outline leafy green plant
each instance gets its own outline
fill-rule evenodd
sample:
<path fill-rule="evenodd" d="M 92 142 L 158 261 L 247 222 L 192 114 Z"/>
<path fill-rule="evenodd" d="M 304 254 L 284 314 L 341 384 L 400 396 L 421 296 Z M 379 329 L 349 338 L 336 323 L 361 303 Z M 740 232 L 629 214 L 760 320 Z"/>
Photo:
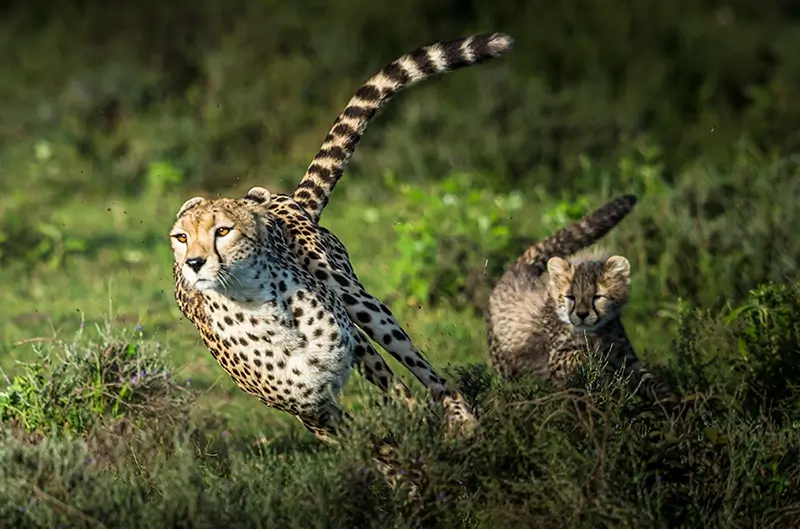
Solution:
<path fill-rule="evenodd" d="M 396 236 L 397 257 L 388 264 L 389 278 L 395 288 L 406 293 L 410 304 L 428 303 L 440 298 L 455 299 L 462 297 L 468 287 L 469 273 L 486 267 L 490 258 L 494 262 L 496 256 L 506 254 L 512 238 L 512 232 L 506 221 L 522 208 L 524 202 L 520 193 L 497 194 L 479 186 L 479 178 L 469 173 L 453 173 L 436 184 L 425 187 L 400 182 L 389 172 L 385 178 L 387 186 L 401 197 L 404 205 L 393 225 Z"/>
<path fill-rule="evenodd" d="M 56 268 L 64 264 L 69 255 L 84 252 L 87 248 L 86 242 L 83 238 L 70 234 L 50 220 L 48 215 L 34 215 L 29 204 L 21 204 L 16 207 L 7 207 L 0 222 L 0 262 L 11 262 L 17 260 L 21 261 L 30 267 L 40 263 L 52 269 Z"/>
<path fill-rule="evenodd" d="M 740 367 L 754 393 L 753 397 L 771 407 L 775 406 L 784 411 L 791 410 L 795 418 L 800 418 L 800 402 L 793 398 L 800 386 L 800 319 L 800 284 L 771 284 L 760 286 L 752 291 L 746 303 L 731 311 L 726 318 L 726 323 L 735 329 L 736 345 L 742 361 Z"/>
<path fill-rule="evenodd" d="M 171 187 L 182 183 L 184 179 L 184 174 L 179 169 L 169 162 L 161 161 L 156 161 L 149 164 L 147 169 L 145 181 L 145 189 L 148 194 L 159 195 Z"/>
<path fill-rule="evenodd" d="M 83 436 L 95 427 L 124 417 L 134 421 L 144 418 L 160 418 L 168 421 L 187 416 L 190 396 L 172 377 L 173 371 L 166 363 L 158 347 L 140 340 L 109 339 L 107 334 L 103 334 L 103 339 L 97 342 L 81 339 L 71 342 L 59 342 L 49 347 L 36 347 L 34 360 L 18 363 L 17 373 L 10 378 L 4 374 L 6 385 L 0 391 L 0 421 L 13 423 L 29 432 L 46 433 L 54 429 Z"/>
<path fill-rule="evenodd" d="M 540 237 L 545 237 L 569 223 L 577 221 L 595 207 L 586 196 L 581 195 L 574 199 L 555 201 L 540 189 L 536 190 L 534 204 L 528 204 L 520 191 L 500 193 L 491 190 L 488 178 L 473 173 L 453 172 L 438 182 L 424 186 L 398 181 L 391 172 L 385 176 L 385 184 L 399 199 L 401 206 L 384 212 L 373 208 L 364 210 L 364 219 L 373 223 L 382 216 L 391 221 L 396 237 L 396 255 L 387 263 L 388 279 L 395 290 L 404 292 L 410 305 L 446 301 L 456 307 L 467 305 L 480 309 L 487 299 L 491 284 L 521 252 Z M 533 225 L 532 233 L 526 229 Z"/>

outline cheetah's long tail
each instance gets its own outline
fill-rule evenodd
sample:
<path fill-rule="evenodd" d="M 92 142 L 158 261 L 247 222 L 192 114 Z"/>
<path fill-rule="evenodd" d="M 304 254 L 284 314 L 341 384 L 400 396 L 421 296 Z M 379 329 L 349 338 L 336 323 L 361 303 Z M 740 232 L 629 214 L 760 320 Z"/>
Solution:
<path fill-rule="evenodd" d="M 429 77 L 481 63 L 499 56 L 513 48 L 514 41 L 511 37 L 500 33 L 491 33 L 471 36 L 433 44 L 423 47 L 404 55 L 387 65 L 369 79 L 356 92 L 336 120 L 293 194 L 293 199 L 306 210 L 316 223 L 319 219 L 335 186 L 342 175 L 343 170 L 361 139 L 368 124 L 378 110 L 387 104 L 396 93 Z"/>
<path fill-rule="evenodd" d="M 525 266 L 537 276 L 543 274 L 546 269 L 547 260 L 555 256 L 565 258 L 593 244 L 603 237 L 625 218 L 635 207 L 638 200 L 635 195 L 621 195 L 611 200 L 585 216 L 579 221 L 559 230 L 549 237 L 532 245 L 518 258 L 512 266 Z"/>

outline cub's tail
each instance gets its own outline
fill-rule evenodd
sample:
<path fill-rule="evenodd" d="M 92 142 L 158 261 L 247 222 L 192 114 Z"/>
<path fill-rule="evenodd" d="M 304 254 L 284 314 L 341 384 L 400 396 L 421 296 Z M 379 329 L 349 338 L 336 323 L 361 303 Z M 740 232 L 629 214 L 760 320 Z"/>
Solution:
<path fill-rule="evenodd" d="M 532 245 L 518 258 L 512 266 L 516 267 L 525 266 L 537 276 L 543 274 L 546 269 L 547 261 L 552 257 L 556 256 L 565 258 L 595 243 L 609 232 L 633 210 L 638 200 L 635 195 L 621 195 L 611 200 L 585 216 L 579 221 L 559 230 L 549 237 Z"/>
<path fill-rule="evenodd" d="M 513 48 L 513 38 L 500 33 L 471 36 L 432 44 L 403 55 L 383 68 L 358 89 L 336 120 L 293 194 L 293 199 L 307 211 L 314 222 L 318 221 L 336 184 L 341 177 L 343 170 L 361 139 L 368 124 L 377 111 L 387 104 L 397 92 L 432 76 L 478 64 L 497 57 Z"/>

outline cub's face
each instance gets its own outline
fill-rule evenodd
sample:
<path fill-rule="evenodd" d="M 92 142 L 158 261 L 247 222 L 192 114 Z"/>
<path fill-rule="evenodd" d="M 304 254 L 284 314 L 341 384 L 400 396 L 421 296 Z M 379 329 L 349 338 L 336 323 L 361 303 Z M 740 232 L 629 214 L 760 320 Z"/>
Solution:
<path fill-rule="evenodd" d="M 630 265 L 628 260 L 621 256 L 612 256 L 605 260 L 579 262 L 574 265 L 561 258 L 551 258 L 548 262 L 549 292 L 554 301 L 559 319 L 579 330 L 591 333 L 596 332 L 611 320 L 619 315 L 628 298 L 630 279 Z"/>
<path fill-rule="evenodd" d="M 181 267 L 181 271 L 190 286 L 200 291 L 239 292 L 248 291 L 252 283 L 257 257 L 259 224 L 247 201 L 227 199 L 209 200 L 194 198 L 187 201 L 181 208 L 170 234 L 171 242 L 175 263 Z"/>

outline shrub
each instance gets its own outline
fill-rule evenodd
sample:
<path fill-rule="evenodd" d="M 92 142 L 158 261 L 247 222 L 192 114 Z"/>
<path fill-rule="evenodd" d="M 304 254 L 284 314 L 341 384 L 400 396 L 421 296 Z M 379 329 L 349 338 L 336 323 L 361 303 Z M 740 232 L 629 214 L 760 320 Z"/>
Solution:
<path fill-rule="evenodd" d="M 161 524 L 188 526 L 384 527 L 391 526 L 569 527 L 595 525 L 643 527 L 707 527 L 791 524 L 799 502 L 800 470 L 795 463 L 798 431 L 783 428 L 766 416 L 752 417 L 736 407 L 715 405 L 715 399 L 729 397 L 723 392 L 708 392 L 697 399 L 692 412 L 673 419 L 636 401 L 618 380 L 590 392 L 574 389 L 553 393 L 546 385 L 530 380 L 504 382 L 482 365 L 460 368 L 460 378 L 480 413 L 482 428 L 472 440 L 442 438 L 442 423 L 428 423 L 423 415 L 410 415 L 399 402 L 378 411 L 367 405 L 354 419 L 354 437 L 337 447 L 320 447 L 310 452 L 281 453 L 269 448 L 258 450 L 197 451 L 183 433 L 176 433 L 172 453 L 154 457 L 144 468 L 129 451 L 109 472 L 99 473 L 89 451 L 81 442 L 52 438 L 34 446 L 6 436 L 0 459 L 4 479 L 0 489 L 0 515 L 15 527 L 102 524 L 121 527 Z M 405 487 L 392 492 L 377 475 L 368 457 L 371 441 L 364 433 L 380 421 L 389 424 L 400 447 L 401 465 L 422 465 L 418 500 L 409 499 Z"/>
<path fill-rule="evenodd" d="M 445 300 L 456 306 L 479 299 L 482 294 L 486 294 L 483 279 L 487 274 L 496 275 L 514 238 L 506 220 L 521 210 L 524 200 L 519 192 L 500 194 L 490 191 L 477 175 L 466 173 L 453 173 L 438 183 L 424 187 L 399 181 L 390 173 L 385 178 L 387 185 L 399 198 L 403 207 L 389 210 L 370 210 L 392 224 L 396 237 L 397 254 L 387 264 L 388 280 L 396 291 L 401 292 L 410 305 L 435 303 Z"/>
<path fill-rule="evenodd" d="M 59 341 L 48 347 L 36 346 L 34 360 L 19 363 L 16 374 L 10 378 L 4 374 L 7 383 L 0 393 L 0 419 L 4 424 L 14 426 L 38 437 L 56 432 L 62 435 L 85 436 L 99 427 L 117 425 L 123 419 L 137 427 L 147 424 L 160 423 L 170 428 L 186 422 L 193 396 L 174 379 L 174 370 L 167 362 L 158 344 L 150 343 L 134 336 L 112 336 L 107 332 L 101 332 L 100 341 L 91 341 L 82 336 L 71 342 Z"/>
<path fill-rule="evenodd" d="M 766 414 L 792 425 L 800 425 L 800 409 L 797 398 L 800 381 L 800 326 L 795 315 L 800 314 L 800 287 L 796 283 L 763 285 L 753 290 L 743 304 L 735 307 L 727 306 L 717 312 L 692 310 L 685 303 L 681 304 L 678 320 L 678 336 L 674 343 L 674 357 L 670 363 L 674 374 L 685 391 L 702 391 L 722 387 L 730 394 L 737 396 L 729 403 L 756 417 Z"/>

